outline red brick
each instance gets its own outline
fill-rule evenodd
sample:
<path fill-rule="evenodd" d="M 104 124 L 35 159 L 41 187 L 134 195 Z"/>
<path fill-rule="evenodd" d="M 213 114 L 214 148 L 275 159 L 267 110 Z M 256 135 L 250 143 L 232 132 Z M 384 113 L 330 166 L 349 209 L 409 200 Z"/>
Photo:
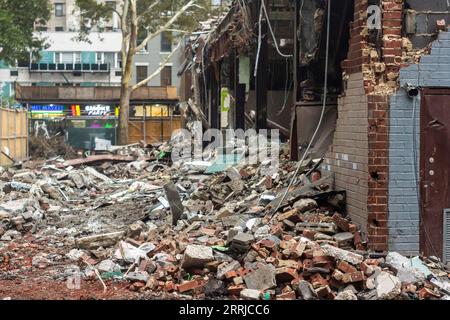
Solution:
<path fill-rule="evenodd" d="M 235 271 L 229 271 L 225 273 L 225 278 L 227 279 L 231 279 L 238 276 L 237 272 Z"/>
<path fill-rule="evenodd" d="M 341 261 L 337 266 L 337 268 L 341 271 L 345 273 L 352 273 L 357 272 L 357 269 L 348 263 L 344 261 Z"/>
<path fill-rule="evenodd" d="M 294 209 L 289 211 L 288 211 L 279 215 L 278 217 L 278 221 L 289 220 L 295 223 L 300 222 L 300 218 L 299 211 L 298 209 Z"/>
<path fill-rule="evenodd" d="M 168 292 L 173 292 L 175 290 L 175 286 L 173 282 L 174 281 L 170 281 L 166 282 L 165 286 L 165 290 Z"/>
<path fill-rule="evenodd" d="M 351 283 L 363 281 L 365 278 L 364 273 L 360 271 L 356 271 L 358 272 L 348 273 L 344 274 L 342 280 L 342 282 L 347 283 Z"/>
<path fill-rule="evenodd" d="M 315 288 L 328 285 L 328 281 L 319 274 L 317 273 L 318 274 L 314 274 L 310 277 L 311 283 Z"/>
<path fill-rule="evenodd" d="M 241 291 L 246 288 L 245 287 L 244 285 L 239 285 L 237 286 L 232 286 L 228 287 L 228 291 L 229 295 L 235 296 L 239 296 Z"/>
<path fill-rule="evenodd" d="M 199 284 L 197 280 L 190 280 L 192 281 L 187 281 L 181 284 L 179 284 L 176 286 L 178 291 L 181 293 L 186 292 L 192 290 L 193 290 L 198 287 L 199 287 Z"/>
<path fill-rule="evenodd" d="M 307 238 L 311 240 L 314 240 L 314 236 L 316 233 L 316 232 L 311 230 L 305 229 L 304 231 L 303 229 L 302 235 Z"/>
<path fill-rule="evenodd" d="M 336 213 L 332 216 L 334 223 L 342 230 L 346 232 L 349 231 L 349 221 L 341 216 L 340 214 Z"/>
<path fill-rule="evenodd" d="M 278 283 L 282 283 L 289 282 L 297 278 L 298 278 L 298 274 L 296 270 L 297 269 L 284 267 L 282 268 L 280 268 L 276 269 L 276 279 Z"/>

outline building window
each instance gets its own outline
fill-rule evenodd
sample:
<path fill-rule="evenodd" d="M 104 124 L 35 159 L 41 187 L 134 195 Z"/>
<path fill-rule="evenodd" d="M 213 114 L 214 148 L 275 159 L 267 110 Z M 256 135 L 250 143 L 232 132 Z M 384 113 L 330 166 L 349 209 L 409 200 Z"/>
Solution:
<path fill-rule="evenodd" d="M 171 86 L 172 84 L 172 67 L 170 66 L 166 66 L 162 69 L 161 74 L 161 86 L 164 87 Z"/>
<path fill-rule="evenodd" d="M 103 63 L 107 64 L 111 67 L 114 67 L 115 63 L 115 54 L 112 52 L 105 52 L 104 55 L 104 61 Z"/>
<path fill-rule="evenodd" d="M 116 69 L 122 69 L 122 55 L 119 51 L 119 53 L 116 53 Z"/>
<path fill-rule="evenodd" d="M 74 53 L 70 52 L 56 52 L 55 55 L 55 63 L 59 63 L 72 64 L 74 63 Z"/>
<path fill-rule="evenodd" d="M 104 60 L 104 57 L 102 52 L 97 52 L 96 55 L 96 63 L 98 64 L 102 64 Z"/>
<path fill-rule="evenodd" d="M 60 26 L 61 27 L 55 27 L 55 31 L 58 32 L 63 32 L 64 31 L 64 27 Z"/>
<path fill-rule="evenodd" d="M 171 52 L 172 50 L 172 34 L 169 32 L 163 32 L 161 35 L 161 52 Z"/>
<path fill-rule="evenodd" d="M 79 64 L 81 63 L 81 53 L 79 52 L 75 52 L 74 55 L 74 63 Z"/>
<path fill-rule="evenodd" d="M 136 66 L 136 79 L 137 83 L 139 83 L 147 78 L 148 74 L 148 67 L 146 66 Z"/>
<path fill-rule="evenodd" d="M 64 15 L 63 4 L 64 3 L 55 3 L 55 16 L 58 17 L 62 17 Z"/>
<path fill-rule="evenodd" d="M 45 26 L 38 26 L 37 29 L 38 31 L 45 32 L 47 31 L 47 27 Z"/>

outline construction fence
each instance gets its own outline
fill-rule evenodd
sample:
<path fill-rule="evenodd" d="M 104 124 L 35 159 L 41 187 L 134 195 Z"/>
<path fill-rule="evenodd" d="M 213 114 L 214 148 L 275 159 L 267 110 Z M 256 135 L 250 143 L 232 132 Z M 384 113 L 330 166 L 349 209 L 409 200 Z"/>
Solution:
<path fill-rule="evenodd" d="M 11 165 L 18 161 L 24 160 L 27 156 L 28 152 L 28 138 L 27 111 L 23 109 L 12 109 L 0 108 L 0 166 L 6 166 Z"/>

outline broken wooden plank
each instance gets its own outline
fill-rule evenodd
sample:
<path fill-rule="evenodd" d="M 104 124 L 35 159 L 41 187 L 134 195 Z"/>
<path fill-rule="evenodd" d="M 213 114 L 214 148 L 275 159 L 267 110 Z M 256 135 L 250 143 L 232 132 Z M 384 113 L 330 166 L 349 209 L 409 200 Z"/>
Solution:
<path fill-rule="evenodd" d="M 105 154 L 103 155 L 96 155 L 90 156 L 86 158 L 82 158 L 70 160 L 64 161 L 66 162 L 56 164 L 57 169 L 58 168 L 62 168 L 72 166 L 77 166 L 90 163 L 102 161 L 109 161 L 128 162 L 132 162 L 137 160 L 137 158 L 133 156 L 127 156 L 117 155 Z M 152 161 L 157 160 L 153 157 L 149 158 L 145 158 L 146 161 Z"/>
<path fill-rule="evenodd" d="M 107 247 L 115 245 L 119 240 L 125 236 L 125 231 L 119 231 L 121 232 L 116 232 L 96 235 L 80 238 L 75 241 L 77 247 L 84 249 L 95 249 L 101 247 Z"/>

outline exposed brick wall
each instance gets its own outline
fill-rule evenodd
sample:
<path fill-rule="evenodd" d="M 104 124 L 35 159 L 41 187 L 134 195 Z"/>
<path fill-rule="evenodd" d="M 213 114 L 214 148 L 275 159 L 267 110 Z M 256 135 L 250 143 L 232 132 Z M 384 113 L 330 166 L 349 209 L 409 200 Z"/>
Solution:
<path fill-rule="evenodd" d="M 369 61 L 369 54 L 367 50 L 367 14 L 368 0 L 355 0 L 354 18 L 350 25 L 350 35 L 349 52 L 347 58 L 342 63 L 343 72 L 348 75 L 362 72 L 362 68 L 363 64 L 367 64 Z"/>
<path fill-rule="evenodd" d="M 398 76 L 402 61 L 403 42 L 402 37 L 402 20 L 403 0 L 380 1 L 383 13 L 381 39 L 373 38 L 374 32 L 368 30 L 367 21 L 368 0 L 356 0 L 354 21 L 350 27 L 351 31 L 350 47 L 347 59 L 342 64 L 347 80 L 347 88 L 338 105 L 338 120 L 334 141 L 326 160 L 326 167 L 335 173 L 336 187 L 344 189 L 348 191 L 347 208 L 350 216 L 361 228 L 369 243 L 369 247 L 374 250 L 386 250 L 388 246 L 388 221 L 389 133 L 389 94 L 398 87 Z"/>
<path fill-rule="evenodd" d="M 389 116 L 388 112 L 389 108 L 388 97 L 385 95 L 368 95 L 368 121 L 369 125 L 368 136 L 368 169 L 369 173 L 368 192 L 368 239 L 370 247 L 374 250 L 387 250 L 388 230 L 387 226 L 388 218 L 388 187 L 389 161 L 388 157 L 389 139 L 388 131 L 389 127 Z"/>
<path fill-rule="evenodd" d="M 450 35 L 441 33 L 440 39 L 432 45 L 441 55 L 423 56 L 421 66 L 408 64 L 417 63 L 419 57 L 427 52 L 413 49 L 408 39 L 402 37 L 403 17 L 405 6 L 405 0 L 381 0 L 382 18 L 382 33 L 367 30 L 367 0 L 355 0 L 355 14 L 351 29 L 350 47 L 347 59 L 342 62 L 347 87 L 343 95 L 339 100 L 337 126 L 333 143 L 327 156 L 324 167 L 335 173 L 337 188 L 348 190 L 348 213 L 353 220 L 360 225 L 368 241 L 370 248 L 378 251 L 391 249 L 403 252 L 417 252 L 418 248 L 418 210 L 413 209 L 419 206 L 410 203 L 418 198 L 411 192 L 416 190 L 411 186 L 412 169 L 410 155 L 406 150 L 412 137 L 412 127 L 410 121 L 412 105 L 406 103 L 404 90 L 397 91 L 406 81 L 416 85 L 419 72 L 421 86 L 450 86 L 443 79 L 450 79 Z"/>
<path fill-rule="evenodd" d="M 360 225 L 364 236 L 367 232 L 367 228 L 368 210 L 367 206 L 368 200 L 368 154 L 369 150 L 368 131 L 368 98 L 363 86 L 363 77 L 362 73 L 355 73 L 350 75 L 347 84 L 346 95 L 340 98 L 338 102 L 338 117 L 336 129 L 332 146 L 326 156 L 324 168 L 335 173 L 336 188 L 347 191 L 347 211 L 354 222 Z"/>
<path fill-rule="evenodd" d="M 419 203 L 417 197 L 418 193 L 414 168 L 414 161 L 419 168 L 420 150 L 420 97 L 416 100 L 415 117 L 413 117 L 413 109 L 414 100 L 409 98 L 405 90 L 401 89 L 391 98 L 390 109 L 390 125 L 389 136 L 390 140 L 389 161 L 389 217 L 388 221 L 389 249 L 408 254 L 419 254 Z M 400 71 L 400 86 L 407 84 L 424 87 L 450 87 L 450 32 L 440 34 L 438 39 L 432 44 L 431 55 L 423 56 L 419 64 L 409 66 Z M 416 140 L 414 143 L 413 128 L 415 124 Z M 416 148 L 415 153 L 413 149 L 414 144 Z"/>

